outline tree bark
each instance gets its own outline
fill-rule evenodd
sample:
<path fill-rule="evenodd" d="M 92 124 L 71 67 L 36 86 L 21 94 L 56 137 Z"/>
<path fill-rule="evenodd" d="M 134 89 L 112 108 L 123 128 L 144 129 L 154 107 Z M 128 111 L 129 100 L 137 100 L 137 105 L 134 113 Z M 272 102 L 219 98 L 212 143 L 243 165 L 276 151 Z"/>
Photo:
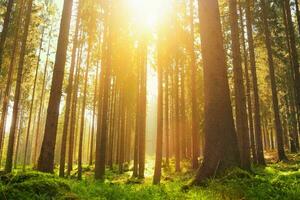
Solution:
<path fill-rule="evenodd" d="M 264 165 L 265 165 L 265 162 L 263 148 L 262 139 L 261 122 L 260 113 L 259 94 L 257 77 L 256 66 L 256 59 L 254 49 L 253 31 L 252 26 L 253 17 L 252 15 L 251 6 L 252 0 L 246 0 L 246 7 L 245 5 L 246 13 L 246 21 L 247 35 L 249 48 L 250 56 L 250 63 L 252 78 L 253 91 L 254 99 L 254 123 L 256 151 L 257 160 L 257 164 Z"/>
<path fill-rule="evenodd" d="M 200 184 L 204 179 L 211 178 L 229 168 L 240 166 L 239 149 L 235 130 L 229 92 L 229 85 L 227 76 L 225 54 L 223 42 L 218 1 L 216 0 L 210 1 L 202 0 L 198 0 L 199 6 L 200 32 L 204 72 L 204 115 L 205 119 L 204 124 L 205 140 L 204 159 L 202 164 L 198 171 L 193 184 Z"/>
<path fill-rule="evenodd" d="M 71 17 L 72 13 L 73 0 L 65 0 L 63 10 L 57 47 L 56 58 L 54 67 L 53 71 L 52 84 L 50 93 L 50 97 L 48 105 L 44 137 L 42 145 L 41 152 L 38 163 L 38 170 L 42 172 L 46 172 L 53 173 L 54 163 L 54 154 L 55 146 L 57 131 L 58 119 L 60 102 L 61 98 L 62 88 L 66 58 L 68 43 L 69 34 Z"/>
<path fill-rule="evenodd" d="M 6 159 L 5 172 L 10 173 L 12 170 L 13 155 L 14 153 L 13 151 L 14 149 L 16 130 L 18 114 L 19 114 L 19 105 L 21 94 L 21 86 L 23 74 L 23 70 L 25 61 L 26 50 L 27 46 L 27 41 L 28 35 L 31 19 L 33 0 L 29 0 L 27 4 L 26 18 L 25 21 L 24 32 L 22 38 L 22 43 L 19 62 L 18 70 L 17 75 L 17 79 L 15 91 L 12 120 L 9 138 L 8 145 L 8 147 Z"/>

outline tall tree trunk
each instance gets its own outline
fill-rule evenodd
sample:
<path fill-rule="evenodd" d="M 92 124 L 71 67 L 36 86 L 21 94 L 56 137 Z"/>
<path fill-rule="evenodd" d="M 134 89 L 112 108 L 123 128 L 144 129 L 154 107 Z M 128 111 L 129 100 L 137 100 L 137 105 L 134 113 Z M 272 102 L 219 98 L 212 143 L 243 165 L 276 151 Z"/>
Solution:
<path fill-rule="evenodd" d="M 11 87 L 12 83 L 14 70 L 16 57 L 19 45 L 19 31 L 23 13 L 25 1 L 23 0 L 20 3 L 19 11 L 18 12 L 18 16 L 15 33 L 14 34 L 13 48 L 12 53 L 10 59 L 10 63 L 8 72 L 6 85 L 4 93 L 2 109 L 0 125 L 0 164 L 2 159 L 3 144 L 3 140 L 5 132 L 5 127 L 7 116 L 9 101 L 9 96 L 11 91 Z"/>
<path fill-rule="evenodd" d="M 299 67 L 298 54 L 296 44 L 296 39 L 294 27 L 292 17 L 290 5 L 290 1 L 288 0 L 284 0 L 283 4 L 285 4 L 283 6 L 285 10 L 287 23 L 287 27 L 289 34 L 290 55 L 292 59 L 292 71 L 294 83 L 294 87 L 295 99 L 297 111 L 297 116 L 299 119 L 300 105 L 300 78 Z M 300 130 L 300 120 L 298 120 L 298 126 L 299 130 L 298 131 Z"/>
<path fill-rule="evenodd" d="M 96 144 L 96 149 L 95 172 L 95 179 L 102 179 L 105 173 L 106 157 L 106 150 L 108 130 L 108 121 L 107 123 L 108 115 L 108 107 L 109 93 L 111 82 L 111 57 L 112 33 L 112 22 L 111 17 L 112 13 L 109 12 L 109 1 L 105 1 L 104 3 L 105 10 L 104 8 L 105 13 L 104 20 L 104 41 L 104 45 L 107 45 L 105 50 L 103 53 L 103 57 L 104 61 L 103 70 L 103 99 L 101 98 L 102 93 L 100 91 L 99 99 L 103 100 L 103 104 L 99 103 L 98 108 L 98 124 Z"/>
<path fill-rule="evenodd" d="M 78 96 L 78 87 L 79 83 L 80 67 L 81 57 L 82 47 L 80 47 L 80 49 L 77 54 L 78 58 L 76 66 L 76 73 L 74 83 L 74 87 L 72 97 L 72 104 L 71 115 L 70 126 L 69 143 L 68 156 L 68 160 L 67 175 L 69 176 L 73 168 L 73 159 L 74 145 L 75 131 L 76 119 Z"/>
<path fill-rule="evenodd" d="M 179 62 L 178 55 L 176 55 L 176 60 L 174 73 L 174 93 L 175 93 L 174 97 L 174 101 L 175 107 L 174 106 L 175 112 L 175 136 L 174 150 L 175 154 L 175 171 L 178 172 L 180 171 L 180 138 L 180 129 L 179 122 L 180 124 L 179 113 L 180 115 L 179 110 L 179 82 Z M 178 54 L 178 52 L 175 53 Z"/>
<path fill-rule="evenodd" d="M 96 68 L 95 83 L 94 94 L 93 105 L 92 122 L 91 139 L 90 148 L 89 161 L 89 165 L 92 165 L 93 161 L 94 153 L 94 140 L 95 124 L 95 117 L 97 97 L 98 83 L 99 65 L 97 64 Z"/>
<path fill-rule="evenodd" d="M 52 84 L 50 93 L 50 97 L 48 105 L 44 137 L 42 145 L 41 152 L 38 163 L 38 170 L 42 172 L 48 172 L 53 173 L 54 163 L 54 154 L 55 146 L 57 131 L 58 119 L 60 102 L 61 98 L 62 88 L 66 58 L 68 43 L 69 34 L 71 17 L 72 13 L 73 0 L 65 0 L 63 10 L 57 47 L 56 58 L 54 67 L 53 71 Z"/>
<path fill-rule="evenodd" d="M 268 59 L 269 67 L 269 71 L 271 83 L 272 96 L 273 110 L 274 114 L 275 124 L 277 143 L 278 159 L 281 160 L 286 160 L 287 158 L 284 151 L 283 135 L 283 131 L 280 117 L 277 92 L 277 86 L 276 82 L 274 65 L 272 49 L 271 38 L 271 34 L 269 28 L 268 22 L 269 10 L 268 12 L 269 7 L 266 3 L 265 0 L 261 0 L 262 13 L 262 17 L 265 35 L 265 42 L 267 50 Z"/>
<path fill-rule="evenodd" d="M 241 4 L 239 7 L 240 17 L 241 28 L 242 34 L 241 32 L 242 37 L 243 55 L 245 70 L 246 88 L 247 106 L 248 116 L 248 120 L 250 135 L 250 142 L 252 157 L 254 163 L 257 163 L 257 158 L 255 142 L 254 134 L 253 119 L 252 106 L 251 89 L 250 78 L 249 74 L 248 57 L 248 52 L 246 46 L 245 35 L 243 17 L 243 12 Z"/>
<path fill-rule="evenodd" d="M 35 140 L 33 159 L 33 163 L 35 167 L 37 163 L 37 155 L 38 155 L 40 150 L 39 147 L 40 132 L 41 132 L 40 128 L 41 120 L 42 117 L 41 116 L 43 108 L 44 102 L 46 82 L 47 71 L 49 62 L 50 52 L 51 43 L 52 35 L 52 26 L 51 26 L 48 37 L 49 37 L 48 42 L 48 46 L 46 58 L 45 65 L 43 73 L 42 86 L 41 90 L 40 102 L 38 112 L 38 118 L 36 131 Z"/>
<path fill-rule="evenodd" d="M 242 169 L 250 170 L 251 166 L 250 155 L 249 132 L 247 112 L 246 99 L 244 84 L 243 76 L 242 61 L 240 47 L 240 42 L 238 21 L 237 6 L 237 0 L 229 0 L 230 20 L 231 29 L 232 51 L 233 62 L 234 82 L 235 101 L 236 109 L 235 108 L 236 114 L 236 123 L 237 133 L 239 140 L 240 149 L 241 165 Z"/>
<path fill-rule="evenodd" d="M 204 159 L 202 164 L 197 173 L 194 184 L 198 184 L 205 179 L 215 176 L 218 173 L 232 167 L 240 166 L 239 149 L 235 130 L 229 92 L 229 87 L 226 69 L 225 52 L 223 42 L 218 1 L 216 0 L 209 1 L 203 0 L 198 0 L 199 6 L 200 29 L 202 53 L 204 69 L 204 101 L 205 99 L 204 111 L 205 123 L 204 121 L 205 140 Z"/>
<path fill-rule="evenodd" d="M 159 184 L 161 179 L 161 175 L 162 157 L 163 134 L 163 68 L 162 53 L 160 49 L 160 47 L 158 47 L 158 63 L 157 67 L 158 81 L 158 88 L 157 107 L 157 127 L 156 146 L 156 150 L 155 165 L 153 181 L 153 184 Z"/>
<path fill-rule="evenodd" d="M 139 171 L 139 178 L 144 178 L 145 164 L 145 154 L 146 126 L 146 116 L 147 110 L 146 112 L 147 96 L 147 59 L 148 47 L 146 39 L 142 39 L 140 49 L 140 60 L 141 76 L 140 82 L 141 81 L 140 87 L 141 85 L 140 92 L 140 114 L 141 112 L 140 121 L 139 142 Z"/>
<path fill-rule="evenodd" d="M 78 179 L 81 180 L 82 178 L 82 160 L 83 142 L 83 138 L 85 122 L 85 111 L 87 95 L 87 85 L 88 77 L 90 62 L 90 56 L 91 42 L 89 41 L 88 47 L 87 63 L 84 80 L 83 100 L 82 106 L 80 131 L 79 145 L 78 158 Z"/>
<path fill-rule="evenodd" d="M 9 26 L 11 19 L 11 15 L 14 3 L 14 0 L 8 0 L 6 7 L 6 11 L 4 19 L 4 23 L 3 23 L 1 35 L 0 40 L 0 75 L 2 74 L 2 70 L 3 56 L 5 45 L 5 44 L 7 37 Z M 23 4 L 23 0 L 21 2 L 21 4 Z"/>
<path fill-rule="evenodd" d="M 41 54 L 43 46 L 44 33 L 44 29 L 43 27 L 42 34 L 40 41 L 40 44 L 38 56 L 37 64 L 35 73 L 34 82 L 32 93 L 30 106 L 29 117 L 27 127 L 26 137 L 25 142 L 25 148 L 23 164 L 23 171 L 25 171 L 28 150 L 29 138 L 30 133 L 31 125 L 32 116 L 34 103 L 36 90 L 37 80 L 39 68 L 41 56 Z"/>
<path fill-rule="evenodd" d="M 19 105 L 21 94 L 21 85 L 22 81 L 25 58 L 27 45 L 27 41 L 28 35 L 31 19 L 33 0 L 29 0 L 27 6 L 26 17 L 25 21 L 24 32 L 22 38 L 22 43 L 19 62 L 18 70 L 17 75 L 17 79 L 15 91 L 12 120 L 9 138 L 7 154 L 6 159 L 5 172 L 10 173 L 12 169 L 13 153 L 15 141 L 16 128 L 18 115 L 19 113 Z"/>
<path fill-rule="evenodd" d="M 265 165 L 264 153 L 263 150 L 262 137 L 261 124 L 260 113 L 259 94 L 257 77 L 256 68 L 256 61 L 254 49 L 253 31 L 252 26 L 253 18 L 252 14 L 251 7 L 252 0 L 246 0 L 246 22 L 248 43 L 249 47 L 250 57 L 250 64 L 251 68 L 252 80 L 254 99 L 254 118 L 255 142 L 256 146 L 257 164 L 264 165 Z"/>
<path fill-rule="evenodd" d="M 70 116 L 71 104 L 73 88 L 73 83 L 74 75 L 76 60 L 76 56 L 78 44 L 79 25 L 80 23 L 80 11 L 81 1 L 79 1 L 78 8 L 77 7 L 78 10 L 76 22 L 75 32 L 73 40 L 72 54 L 70 70 L 68 84 L 67 89 L 67 93 L 65 109 L 64 123 L 63 130 L 61 147 L 60 158 L 60 164 L 59 175 L 60 177 L 64 177 L 65 168 L 66 148 L 68 132 L 69 128 Z"/>
<path fill-rule="evenodd" d="M 165 128 L 164 126 L 165 134 L 165 146 L 166 166 L 169 166 L 169 156 L 170 158 L 169 151 L 169 132 L 170 128 L 169 123 L 169 71 L 168 67 L 166 67 L 164 75 L 165 75 L 164 79 L 165 87 L 165 94 L 164 92 L 165 100 L 165 111 L 164 109 L 165 117 Z"/>
<path fill-rule="evenodd" d="M 198 165 L 199 149 L 199 112 L 197 108 L 198 106 L 197 102 L 198 94 L 196 85 L 197 79 L 197 69 L 196 62 L 195 47 L 194 42 L 195 38 L 194 33 L 194 13 L 193 0 L 190 0 L 190 9 L 191 17 L 190 15 L 191 36 L 191 48 L 190 52 L 191 56 L 191 80 L 192 110 L 192 167 L 193 169 L 197 169 L 199 164 Z"/>

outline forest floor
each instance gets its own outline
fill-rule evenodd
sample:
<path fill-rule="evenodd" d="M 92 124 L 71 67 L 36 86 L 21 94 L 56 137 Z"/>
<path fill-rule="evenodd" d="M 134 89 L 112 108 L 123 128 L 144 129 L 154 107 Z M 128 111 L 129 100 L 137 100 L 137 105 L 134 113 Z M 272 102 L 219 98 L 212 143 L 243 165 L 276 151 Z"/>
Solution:
<path fill-rule="evenodd" d="M 208 180 L 204 186 L 200 187 L 192 187 L 184 191 L 183 186 L 187 185 L 194 176 L 195 172 L 188 171 L 188 162 L 182 164 L 182 172 L 176 173 L 171 169 L 164 168 L 164 171 L 161 184 L 157 186 L 152 185 L 153 162 L 150 158 L 147 164 L 145 173 L 146 177 L 143 181 L 131 178 L 132 171 L 128 171 L 121 175 L 117 173 L 117 166 L 115 170 L 108 170 L 105 181 L 94 181 L 93 176 L 93 169 L 88 167 L 84 168 L 84 175 L 83 180 L 78 181 L 75 174 L 69 178 L 65 179 L 60 178 L 56 175 L 45 174 L 29 171 L 25 173 L 16 171 L 12 174 L 0 176 L 0 199 L 6 200 L 59 199 L 82 199 L 86 200 L 101 199 L 115 200 L 124 199 L 150 200 L 161 199 L 176 199 L 180 200 L 191 199 L 256 199 L 260 200 L 265 199 L 276 199 L 281 200 L 285 199 L 292 200 L 300 199 L 300 154 L 296 155 L 289 155 L 289 162 L 283 163 L 284 162 L 275 163 L 272 154 L 268 154 L 267 158 L 270 163 L 265 167 L 253 167 L 253 173 L 249 173 L 239 169 L 235 169 L 227 172 L 224 176 L 212 180 Z"/>

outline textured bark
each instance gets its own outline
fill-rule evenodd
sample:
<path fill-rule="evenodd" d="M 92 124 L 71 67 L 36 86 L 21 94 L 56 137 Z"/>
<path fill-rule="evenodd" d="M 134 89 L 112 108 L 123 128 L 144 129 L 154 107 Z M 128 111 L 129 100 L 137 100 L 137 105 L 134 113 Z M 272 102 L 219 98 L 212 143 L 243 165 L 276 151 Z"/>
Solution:
<path fill-rule="evenodd" d="M 252 79 L 253 90 L 254 100 L 254 122 L 255 138 L 256 150 L 257 160 L 257 164 L 264 165 L 265 165 L 265 162 L 263 148 L 262 139 L 261 122 L 260 113 L 259 94 L 257 77 L 256 66 L 256 59 L 254 49 L 253 31 L 252 26 L 252 20 L 253 22 L 252 15 L 251 6 L 252 0 L 246 0 L 246 22 L 248 43 L 249 47 L 250 59 L 250 64 Z"/>
<path fill-rule="evenodd" d="M 72 52 L 71 63 L 69 77 L 68 82 L 67 93 L 65 109 L 64 123 L 63 130 L 61 147 L 60 158 L 60 164 L 59 175 L 60 177 L 64 177 L 65 167 L 66 149 L 67 139 L 69 127 L 70 118 L 71 104 L 73 88 L 73 83 L 74 75 L 76 60 L 76 54 L 78 46 L 79 25 L 80 23 L 80 8 L 81 2 L 80 0 L 78 7 L 78 12 L 76 21 L 75 34 L 74 33 Z"/>
<path fill-rule="evenodd" d="M 17 51 L 19 46 L 19 33 L 22 16 L 24 8 L 24 0 L 20 1 L 20 5 L 18 13 L 19 13 L 17 18 L 16 29 L 14 35 L 13 47 L 12 52 L 10 59 L 10 63 L 8 71 L 7 79 L 5 88 L 4 93 L 2 108 L 1 118 L 0 125 L 0 164 L 2 159 L 3 143 L 5 129 L 5 125 L 7 118 L 8 107 L 9 101 L 9 97 L 11 90 L 12 83 L 14 70 L 16 58 Z"/>
<path fill-rule="evenodd" d="M 95 172 L 95 179 L 103 179 L 105 174 L 106 156 L 106 152 L 108 129 L 108 107 L 109 93 L 111 82 L 111 56 L 112 34 L 112 21 L 109 15 L 110 14 L 108 8 L 109 7 L 108 2 L 104 2 L 105 11 L 104 24 L 105 22 L 104 41 L 104 45 L 107 45 L 106 49 L 103 53 L 103 77 L 104 78 L 103 83 L 103 103 L 98 105 L 98 123 L 99 127 L 97 130 L 96 149 Z M 102 98 L 102 92 L 99 96 L 99 99 Z"/>
<path fill-rule="evenodd" d="M 253 119 L 252 103 L 251 92 L 251 86 L 249 73 L 248 56 L 248 52 L 246 46 L 245 35 L 243 17 L 243 12 L 241 4 L 239 7 L 240 17 L 241 29 L 243 52 L 244 65 L 245 69 L 246 89 L 247 105 L 249 130 L 250 136 L 250 142 L 252 157 L 253 162 L 256 163 L 257 163 L 257 158 L 255 142 L 254 134 Z"/>
<path fill-rule="evenodd" d="M 33 89 L 32 91 L 30 107 L 29 116 L 27 127 L 26 137 L 25 142 L 25 150 L 23 164 L 23 171 L 25 171 L 26 163 L 27 159 L 28 147 L 29 143 L 29 139 L 31 128 L 31 124 L 33 109 L 35 97 L 37 81 L 38 74 L 40 63 L 42 49 L 43 45 L 44 33 L 44 29 L 43 27 L 42 34 L 40 41 L 40 45 L 39 50 L 38 57 L 35 74 L 34 81 Z"/>
<path fill-rule="evenodd" d="M 9 26 L 11 19 L 11 15 L 14 3 L 14 0 L 8 0 L 6 7 L 6 12 L 4 17 L 4 21 L 2 26 L 2 30 L 0 40 L 0 75 L 2 74 L 2 70 L 3 56 L 6 41 L 9 28 Z M 23 4 L 23 0 L 21 0 L 21 4 Z"/>
<path fill-rule="evenodd" d="M 277 86 L 275 76 L 274 62 L 273 58 L 272 47 L 271 39 L 272 41 L 271 34 L 269 29 L 268 20 L 268 14 L 269 16 L 268 10 L 269 8 L 265 1 L 266 0 L 261 0 L 262 13 L 262 17 L 265 35 L 265 43 L 267 51 L 268 58 L 270 79 L 271 81 L 272 98 L 274 117 L 275 128 L 276 132 L 277 146 L 278 159 L 281 160 L 286 160 L 287 158 L 284 151 L 283 135 L 283 131 L 280 116 L 279 106 L 277 92 Z"/>
<path fill-rule="evenodd" d="M 41 152 L 38 163 L 38 170 L 42 172 L 46 172 L 53 173 L 54 163 L 54 154 L 55 146 L 57 131 L 58 119 L 60 102 L 61 98 L 62 88 L 66 58 L 68 43 L 69 34 L 71 17 L 72 14 L 73 0 L 65 0 L 64 3 L 59 35 L 58 40 L 57 48 L 56 57 L 55 63 L 53 71 L 52 83 L 49 100 L 46 121 L 44 137 L 42 145 Z"/>
<path fill-rule="evenodd" d="M 215 176 L 216 174 L 221 173 L 228 168 L 240 166 L 239 151 L 237 139 L 235 130 L 229 92 L 229 87 L 226 68 L 225 52 L 223 42 L 218 1 L 216 0 L 210 1 L 202 0 L 198 0 L 199 6 L 200 31 L 204 73 L 204 114 L 205 120 L 204 124 L 205 140 L 204 159 L 202 164 L 197 173 L 194 184 L 199 184 L 204 180 Z"/>
<path fill-rule="evenodd" d="M 30 23 L 31 21 L 31 14 L 32 10 L 33 0 L 29 0 L 27 4 L 26 18 L 25 21 L 24 32 L 22 38 L 22 43 L 19 61 L 17 76 L 17 80 L 16 84 L 14 100 L 13 109 L 12 121 L 11 126 L 9 137 L 7 154 L 6 159 L 5 172 L 10 173 L 12 169 L 13 156 L 14 152 L 13 153 L 14 148 L 16 131 L 17 121 L 18 116 L 19 112 L 19 106 L 21 94 L 21 86 L 23 74 L 23 70 L 25 61 L 26 50 L 27 46 L 27 41 Z"/>
<path fill-rule="evenodd" d="M 44 105 L 44 101 L 46 86 L 46 81 L 47 71 L 49 63 L 50 51 L 52 35 L 52 25 L 49 32 L 49 35 L 48 46 L 46 60 L 43 72 L 43 76 L 42 83 L 40 101 L 38 112 L 37 125 L 35 137 L 35 142 L 33 156 L 33 163 L 35 167 L 37 163 L 37 155 L 39 154 L 40 150 L 40 145 L 39 143 L 41 128 L 40 129 L 41 123 L 41 116 Z"/>
<path fill-rule="evenodd" d="M 251 166 L 250 155 L 249 130 L 248 123 L 246 99 L 243 76 L 242 61 L 240 47 L 240 39 L 238 23 L 237 6 L 237 0 L 229 0 L 230 20 L 231 31 L 232 49 L 233 64 L 234 80 L 235 103 L 236 109 L 235 108 L 236 115 L 236 125 L 237 133 L 239 140 L 240 150 L 241 166 L 243 169 L 250 170 Z"/>

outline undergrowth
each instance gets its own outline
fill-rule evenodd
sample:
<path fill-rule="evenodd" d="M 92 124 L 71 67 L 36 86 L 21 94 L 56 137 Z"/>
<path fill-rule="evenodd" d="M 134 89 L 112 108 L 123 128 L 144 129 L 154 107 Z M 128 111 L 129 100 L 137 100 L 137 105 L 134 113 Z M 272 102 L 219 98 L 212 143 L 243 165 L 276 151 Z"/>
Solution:
<path fill-rule="evenodd" d="M 176 173 L 165 167 L 161 184 L 156 186 L 152 185 L 152 179 L 149 175 L 145 180 L 136 179 L 131 177 L 131 170 L 121 175 L 117 173 L 117 170 L 108 170 L 106 179 L 101 181 L 95 181 L 93 177 L 93 169 L 87 167 L 85 171 L 85 175 L 82 181 L 76 180 L 76 173 L 72 176 L 65 179 L 59 178 L 55 175 L 39 173 L 31 171 L 26 173 L 18 172 L 11 174 L 0 176 L 0 199 L 15 200 L 37 200 L 68 199 L 73 200 L 82 199 L 86 200 L 107 199 L 109 200 L 130 199 L 154 200 L 159 199 L 176 199 L 180 200 L 187 199 L 253 199 L 261 200 L 262 199 L 295 200 L 300 199 L 300 161 L 299 156 L 287 163 L 281 163 L 271 164 L 266 167 L 253 167 L 253 172 L 251 173 L 238 169 L 234 169 L 227 172 L 223 176 L 213 180 L 207 180 L 204 186 L 200 187 L 193 187 L 186 190 L 181 189 L 195 176 L 194 172 L 188 171 L 186 166 L 181 173 Z"/>

